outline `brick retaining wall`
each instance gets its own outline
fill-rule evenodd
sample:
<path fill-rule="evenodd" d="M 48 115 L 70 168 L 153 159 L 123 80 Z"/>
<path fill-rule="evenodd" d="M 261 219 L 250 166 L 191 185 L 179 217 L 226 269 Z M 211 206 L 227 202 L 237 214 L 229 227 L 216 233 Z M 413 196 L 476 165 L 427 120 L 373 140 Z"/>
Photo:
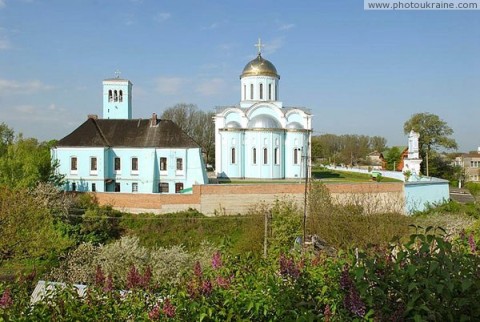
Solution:
<path fill-rule="evenodd" d="M 174 212 L 194 208 L 207 215 L 224 214 L 228 215 L 232 214 L 245 213 L 253 206 L 261 202 L 272 203 L 277 199 L 290 198 L 303 204 L 305 184 L 299 183 L 265 183 L 263 184 L 227 184 L 205 185 L 194 185 L 192 194 L 143 194 L 121 193 L 95 193 L 100 205 L 110 204 L 116 209 L 134 213 L 146 212 L 161 213 Z M 366 203 L 374 211 L 386 209 L 404 211 L 404 196 L 403 183 L 373 183 L 338 183 L 326 184 L 334 200 L 341 203 L 345 202 Z"/>

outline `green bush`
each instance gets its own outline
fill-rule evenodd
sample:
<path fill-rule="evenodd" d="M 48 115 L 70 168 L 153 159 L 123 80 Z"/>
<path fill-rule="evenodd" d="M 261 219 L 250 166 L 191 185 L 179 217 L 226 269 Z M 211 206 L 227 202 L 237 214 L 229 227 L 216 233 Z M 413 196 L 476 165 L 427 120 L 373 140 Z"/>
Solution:
<path fill-rule="evenodd" d="M 357 289 L 366 306 L 370 308 L 376 318 L 380 320 L 391 319 L 398 321 L 408 320 L 423 321 L 463 321 L 478 320 L 480 316 L 480 307 L 474 304 L 480 297 L 480 284 L 479 273 L 480 257 L 473 238 L 460 238 L 452 243 L 432 231 L 432 227 L 428 227 L 425 234 L 416 234 L 411 236 L 410 241 L 402 245 L 396 245 L 386 251 L 378 251 L 373 257 L 363 253 L 359 253 L 360 260 L 353 264 L 349 275 L 354 278 Z"/>
<path fill-rule="evenodd" d="M 84 298 L 80 298 L 72 287 L 59 287 L 38 303 L 30 304 L 29 295 L 30 284 L 24 278 L 15 283 L 0 284 L 0 315 L 3 320 L 123 320 L 226 321 L 230 320 L 247 321 L 454 321 L 475 321 L 480 319 L 480 308 L 477 304 L 480 293 L 480 253 L 473 235 L 463 235 L 451 242 L 434 232 L 432 228 L 427 228 L 426 233 L 412 235 L 408 242 L 395 244 L 388 248 L 377 247 L 374 252 L 358 250 L 339 254 L 335 257 L 305 253 L 284 253 L 264 259 L 253 254 L 233 255 L 216 251 L 203 262 L 195 260 L 179 279 L 179 283 L 167 283 L 159 284 L 152 280 L 148 269 L 130 267 L 125 273 L 124 280 L 129 292 L 121 292 L 110 284 L 106 273 L 96 269 L 95 280 L 90 286 Z"/>
<path fill-rule="evenodd" d="M 350 247 L 356 247 L 365 248 L 369 245 L 386 245 L 394 238 L 408 235 L 409 230 L 408 226 L 413 222 L 411 218 L 399 213 L 379 213 L 375 212 L 358 200 L 354 198 L 347 200 L 346 204 L 339 205 L 334 203 L 327 188 L 322 183 L 314 183 L 310 189 L 308 202 L 309 208 L 308 217 L 308 230 L 309 234 L 315 234 L 322 238 L 332 246 L 339 248 L 346 249 Z"/>

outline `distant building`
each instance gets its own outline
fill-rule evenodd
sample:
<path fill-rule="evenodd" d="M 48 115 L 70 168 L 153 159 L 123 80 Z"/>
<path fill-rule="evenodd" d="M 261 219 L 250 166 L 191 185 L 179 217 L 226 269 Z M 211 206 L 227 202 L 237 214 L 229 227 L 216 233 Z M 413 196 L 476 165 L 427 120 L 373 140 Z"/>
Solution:
<path fill-rule="evenodd" d="M 117 78 L 103 81 L 103 120 L 92 114 L 87 120 L 71 133 L 60 140 L 51 152 L 53 159 L 59 163 L 58 173 L 65 175 L 66 183 L 64 189 L 68 191 L 127 192 L 154 193 L 179 193 L 195 184 L 204 184 L 208 181 L 199 145 L 170 120 L 159 120 L 154 112 L 150 119 L 132 119 L 132 84 L 128 80 Z"/>
<path fill-rule="evenodd" d="M 464 170 L 465 180 L 467 182 L 480 182 L 480 146 L 475 153 L 475 151 L 468 153 L 461 154 L 461 155 L 456 157 L 454 163 L 456 166 L 460 166 Z"/>
<path fill-rule="evenodd" d="M 311 153 L 311 120 L 312 116 L 309 109 L 298 107 L 284 107 L 279 98 L 279 82 L 280 76 L 272 63 L 261 56 L 261 42 L 258 43 L 259 51 L 258 56 L 246 65 L 240 77 L 240 90 L 241 100 L 239 105 L 221 107 L 217 108 L 215 118 L 215 145 L 216 175 L 221 178 L 252 178 L 269 179 L 304 178 Z"/>
<path fill-rule="evenodd" d="M 377 151 L 374 151 L 367 154 L 366 159 L 368 165 L 382 168 L 381 167 L 383 164 L 383 158 L 382 153 L 381 153 Z"/>

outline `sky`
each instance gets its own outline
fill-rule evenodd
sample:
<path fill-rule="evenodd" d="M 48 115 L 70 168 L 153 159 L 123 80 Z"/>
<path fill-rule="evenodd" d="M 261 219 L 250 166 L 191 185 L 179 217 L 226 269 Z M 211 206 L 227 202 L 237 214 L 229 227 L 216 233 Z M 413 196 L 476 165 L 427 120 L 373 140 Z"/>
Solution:
<path fill-rule="evenodd" d="M 341 134 L 377 135 L 385 137 L 388 145 L 406 145 L 407 138 L 403 131 L 403 123 L 416 113 L 427 112 L 436 114 L 452 128 L 460 151 L 476 150 L 480 143 L 479 134 L 480 108 L 480 11 L 365 11 L 361 0 L 284 1 L 280 0 L 240 1 L 82 0 L 0 0 L 0 121 L 27 137 L 34 137 L 40 140 L 61 139 L 86 120 L 88 114 L 102 114 L 102 80 L 114 77 L 117 70 L 133 83 L 133 118 L 149 118 L 153 112 L 159 114 L 177 103 L 191 103 L 206 111 L 213 111 L 215 106 L 236 105 L 240 100 L 240 75 L 245 65 L 256 56 L 257 49 L 254 45 L 260 37 L 265 45 L 261 55 L 273 63 L 280 75 L 280 100 L 287 106 L 307 107 L 312 110 L 314 135 L 326 133 Z"/>

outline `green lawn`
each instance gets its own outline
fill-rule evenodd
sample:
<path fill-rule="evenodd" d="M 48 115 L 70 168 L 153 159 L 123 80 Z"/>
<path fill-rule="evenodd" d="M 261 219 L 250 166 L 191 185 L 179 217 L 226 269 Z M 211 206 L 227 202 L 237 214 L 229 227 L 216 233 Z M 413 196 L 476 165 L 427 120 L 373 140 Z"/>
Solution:
<path fill-rule="evenodd" d="M 331 182 L 371 182 L 372 180 L 371 175 L 353 172 L 341 171 L 336 171 L 328 169 L 321 167 L 314 167 L 312 170 L 312 178 L 321 180 L 326 183 Z M 381 182 L 400 182 L 400 180 L 390 178 L 382 177 Z"/>
<path fill-rule="evenodd" d="M 336 182 L 372 182 L 371 175 L 367 174 L 357 173 L 353 172 L 339 171 L 332 170 L 321 167 L 313 167 L 312 170 L 312 178 L 323 181 L 325 183 Z M 233 184 L 250 184 L 273 183 L 298 183 L 305 181 L 302 179 L 271 180 L 270 179 L 260 180 L 247 179 L 243 180 L 239 179 L 218 179 L 218 182 L 224 184 L 224 183 Z M 400 180 L 390 178 L 382 177 L 381 182 L 400 182 Z"/>

